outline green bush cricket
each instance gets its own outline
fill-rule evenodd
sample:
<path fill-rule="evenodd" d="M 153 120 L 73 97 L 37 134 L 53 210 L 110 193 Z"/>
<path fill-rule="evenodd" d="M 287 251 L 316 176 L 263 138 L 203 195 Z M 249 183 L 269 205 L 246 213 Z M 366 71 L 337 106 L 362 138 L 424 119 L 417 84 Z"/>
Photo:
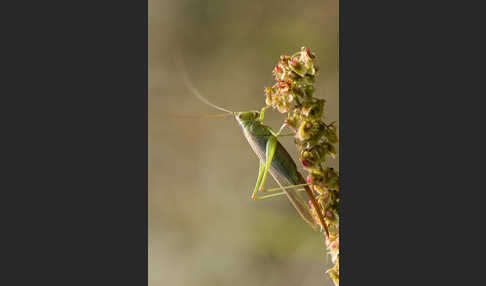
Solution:
<path fill-rule="evenodd" d="M 220 107 L 212 103 L 202 96 L 198 91 L 191 83 L 181 66 L 180 66 L 187 86 L 196 97 L 207 105 L 227 113 L 226 115 L 233 115 L 242 129 L 245 137 L 260 161 L 258 178 L 254 189 L 252 193 L 251 198 L 255 200 L 273 197 L 284 194 L 286 195 L 301 217 L 310 225 L 314 228 L 317 226 L 312 214 L 299 195 L 296 191 L 305 191 L 309 198 L 312 205 L 316 211 L 320 223 L 325 231 L 327 238 L 329 234 L 328 228 L 319 205 L 313 192 L 298 169 L 295 163 L 288 152 L 277 139 L 280 136 L 288 136 L 280 134 L 285 126 L 284 124 L 277 133 L 270 127 L 263 125 L 264 113 L 268 106 L 259 111 L 235 112 Z M 269 172 L 280 187 L 275 189 L 264 190 L 264 186 L 268 172 Z M 257 196 L 258 191 L 265 192 L 270 192 L 280 190 L 281 192 L 273 194 Z M 302 188 L 297 190 L 290 190 L 288 189 Z"/>

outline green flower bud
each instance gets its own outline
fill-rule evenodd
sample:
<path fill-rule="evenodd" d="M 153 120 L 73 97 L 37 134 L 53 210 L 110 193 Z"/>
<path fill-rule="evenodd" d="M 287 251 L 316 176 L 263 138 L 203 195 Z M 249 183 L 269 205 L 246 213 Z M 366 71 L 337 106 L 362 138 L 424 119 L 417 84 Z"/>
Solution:
<path fill-rule="evenodd" d="M 283 102 L 277 106 L 277 110 L 278 109 L 280 113 L 285 113 L 290 111 L 290 106 L 285 102 Z"/>
<path fill-rule="evenodd" d="M 304 161 L 304 160 L 310 163 L 311 164 L 313 164 L 313 162 L 315 159 L 313 155 L 310 151 L 303 151 L 301 154 L 301 160 Z"/>
<path fill-rule="evenodd" d="M 309 97 L 312 97 L 314 94 L 315 89 L 314 89 L 313 85 L 305 85 L 304 88 L 305 95 Z"/>
<path fill-rule="evenodd" d="M 332 156 L 335 156 L 336 152 L 336 150 L 333 144 L 329 143 L 326 144 L 327 146 L 328 153 Z"/>
<path fill-rule="evenodd" d="M 290 78 L 290 79 L 294 79 L 295 80 L 301 78 L 301 76 L 299 74 L 292 70 L 291 69 L 288 73 L 288 74 Z"/>
<path fill-rule="evenodd" d="M 311 51 L 305 47 L 301 47 L 301 53 L 305 53 L 310 59 L 314 59 L 315 58 L 315 54 L 311 53 Z"/>
<path fill-rule="evenodd" d="M 303 105 L 302 110 L 302 114 L 307 117 L 311 119 L 320 119 L 322 116 L 323 108 L 325 100 L 317 100 L 314 102 L 308 102 Z M 324 124 L 319 124 L 319 129 L 321 125 L 322 127 L 323 125 Z M 325 130 L 324 128 L 323 131 Z"/>
<path fill-rule="evenodd" d="M 324 176 L 324 180 L 323 185 L 329 188 L 330 189 L 337 189 L 339 188 L 338 183 L 338 175 L 334 170 L 333 168 L 326 168 L 323 170 Z"/>
<path fill-rule="evenodd" d="M 329 224 L 333 224 L 337 223 L 338 219 L 337 212 L 336 214 L 335 210 L 329 209 L 327 210 L 325 210 L 325 219 L 328 223 Z"/>
<path fill-rule="evenodd" d="M 294 115 L 292 116 L 289 115 L 286 119 L 285 122 L 286 125 L 295 130 L 297 127 L 299 123 L 298 117 Z"/>
<path fill-rule="evenodd" d="M 332 143 L 337 143 L 338 141 L 338 139 L 335 130 L 328 128 L 326 128 L 325 132 L 325 136 L 331 144 Z"/>
<path fill-rule="evenodd" d="M 298 139 L 302 140 L 306 140 L 310 138 L 311 137 L 311 133 L 309 132 L 312 126 L 312 122 L 311 122 L 307 120 L 301 123 L 297 133 L 296 135 Z"/>

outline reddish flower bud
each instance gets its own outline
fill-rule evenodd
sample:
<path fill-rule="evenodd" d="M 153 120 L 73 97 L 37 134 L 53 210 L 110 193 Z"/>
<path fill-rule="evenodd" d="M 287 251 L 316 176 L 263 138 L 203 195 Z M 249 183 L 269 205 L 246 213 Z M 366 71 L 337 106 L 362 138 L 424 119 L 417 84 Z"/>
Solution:
<path fill-rule="evenodd" d="M 306 160 L 302 160 L 302 164 L 306 167 L 312 166 L 311 165 L 311 163 Z"/>
<path fill-rule="evenodd" d="M 312 59 L 316 57 L 311 53 L 309 49 L 306 49 L 306 54 Z"/>
<path fill-rule="evenodd" d="M 312 179 L 310 175 L 308 175 L 306 179 L 307 183 L 310 183 L 308 184 L 312 183 Z"/>

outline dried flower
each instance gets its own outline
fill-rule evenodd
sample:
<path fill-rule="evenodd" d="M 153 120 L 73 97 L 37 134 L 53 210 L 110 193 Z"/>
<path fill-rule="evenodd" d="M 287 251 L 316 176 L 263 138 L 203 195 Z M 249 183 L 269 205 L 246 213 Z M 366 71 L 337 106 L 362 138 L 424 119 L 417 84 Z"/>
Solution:
<path fill-rule="evenodd" d="M 317 217 L 316 211 L 322 211 L 331 233 L 326 239 L 326 246 L 331 256 L 334 266 L 327 271 L 335 284 L 339 286 L 339 175 L 333 168 L 323 167 L 321 163 L 325 162 L 327 156 L 335 157 L 336 153 L 335 145 L 338 141 L 335 122 L 327 125 L 322 121 L 325 100 L 314 97 L 315 90 L 313 84 L 318 73 L 318 67 L 314 65 L 313 60 L 315 56 L 309 49 L 302 47 L 300 51 L 291 55 L 280 55 L 280 60 L 273 70 L 274 77 L 277 82 L 271 87 L 265 88 L 266 104 L 278 110 L 282 113 L 288 113 L 285 124 L 296 132 L 294 139 L 299 152 L 299 158 L 304 168 L 308 173 L 306 181 L 311 184 L 311 188 L 317 195 L 320 210 L 316 210 L 310 203 L 312 213 Z"/>

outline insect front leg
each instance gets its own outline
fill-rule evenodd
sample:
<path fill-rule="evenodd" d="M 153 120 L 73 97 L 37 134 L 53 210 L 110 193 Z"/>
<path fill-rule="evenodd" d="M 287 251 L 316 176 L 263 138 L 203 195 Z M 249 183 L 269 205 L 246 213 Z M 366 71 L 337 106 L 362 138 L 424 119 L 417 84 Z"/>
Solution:
<path fill-rule="evenodd" d="M 263 107 L 260 112 L 259 121 L 262 122 L 263 122 L 264 116 L 264 112 L 271 106 L 265 106 L 267 107 Z"/>
<path fill-rule="evenodd" d="M 275 130 L 269 129 L 269 130 L 272 135 L 276 137 L 291 136 L 295 135 L 295 131 L 294 133 L 285 134 L 281 134 L 283 130 L 287 125 L 285 124 L 283 124 L 280 128 L 278 132 L 273 131 Z"/>

